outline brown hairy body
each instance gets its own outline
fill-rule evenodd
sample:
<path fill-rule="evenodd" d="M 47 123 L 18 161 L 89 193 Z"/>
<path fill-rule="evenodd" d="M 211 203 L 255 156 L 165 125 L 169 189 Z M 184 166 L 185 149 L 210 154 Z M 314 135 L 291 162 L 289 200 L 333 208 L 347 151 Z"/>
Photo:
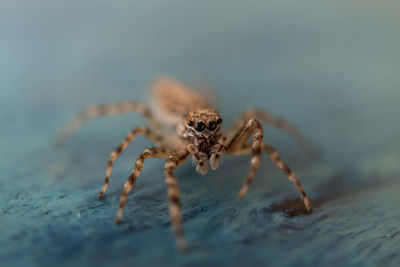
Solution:
<path fill-rule="evenodd" d="M 104 183 L 98 195 L 99 200 L 103 198 L 108 186 L 113 164 L 118 157 L 138 135 L 143 135 L 155 143 L 155 147 L 144 150 L 137 158 L 135 166 L 123 187 L 115 223 L 120 223 L 127 198 L 143 168 L 145 160 L 149 158 L 166 158 L 164 170 L 165 180 L 169 202 L 169 211 L 178 247 L 182 250 L 187 250 L 187 245 L 184 237 L 181 219 L 181 210 L 178 183 L 173 171 L 181 165 L 191 156 L 196 166 L 196 170 L 202 174 L 206 174 L 209 169 L 216 170 L 222 154 L 250 154 L 250 168 L 244 183 L 238 194 L 239 200 L 245 196 L 261 163 L 261 153 L 266 152 L 274 162 L 297 188 L 302 198 L 307 212 L 312 212 L 312 206 L 300 182 L 294 173 L 280 157 L 275 149 L 263 140 L 263 127 L 259 119 L 291 134 L 302 147 L 312 152 L 312 147 L 296 127 L 284 119 L 258 109 L 250 109 L 241 116 L 225 137 L 221 130 L 222 118 L 203 96 L 188 86 L 168 77 L 161 77 L 152 84 L 150 92 L 152 105 L 150 109 L 145 105 L 139 102 L 133 101 L 104 105 L 96 105 L 86 108 L 69 122 L 60 132 L 57 137 L 58 143 L 63 143 L 87 121 L 100 116 L 113 115 L 136 111 L 143 115 L 149 123 L 149 127 L 138 127 L 131 130 L 120 144 L 109 156 Z"/>

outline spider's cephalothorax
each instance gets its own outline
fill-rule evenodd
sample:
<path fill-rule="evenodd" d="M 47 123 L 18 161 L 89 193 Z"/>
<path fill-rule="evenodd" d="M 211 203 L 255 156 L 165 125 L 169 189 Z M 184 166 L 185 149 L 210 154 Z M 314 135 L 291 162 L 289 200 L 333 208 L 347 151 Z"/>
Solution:
<path fill-rule="evenodd" d="M 179 135 L 191 142 L 187 147 L 189 152 L 193 155 L 193 160 L 197 165 L 196 170 L 203 174 L 207 174 L 207 162 L 209 160 L 211 169 L 215 170 L 218 166 L 220 156 L 224 151 L 226 138 L 221 136 L 221 131 L 220 127 L 222 123 L 222 119 L 214 109 L 201 109 L 203 110 L 190 111 L 184 123 L 183 132 Z"/>
<path fill-rule="evenodd" d="M 220 126 L 222 122 L 222 118 L 218 115 L 216 111 L 212 109 L 203 109 L 189 112 L 185 122 L 185 127 L 186 135 L 194 138 L 195 139 L 214 139 L 220 136 Z"/>
<path fill-rule="evenodd" d="M 280 157 L 275 149 L 263 140 L 263 127 L 260 120 L 287 132 L 293 136 L 299 144 L 309 151 L 313 152 L 311 145 L 291 123 L 270 113 L 257 109 L 250 109 L 243 114 L 225 137 L 222 133 L 221 128 L 222 118 L 212 107 L 205 97 L 189 87 L 173 79 L 166 77 L 162 77 L 154 82 L 151 88 L 152 110 L 140 102 L 128 101 L 114 104 L 90 106 L 75 117 L 63 128 L 57 138 L 57 142 L 63 142 L 81 127 L 86 121 L 100 116 L 113 115 L 136 111 L 143 115 L 149 123 L 150 127 L 138 127 L 131 130 L 120 144 L 109 156 L 105 177 L 104 184 L 97 198 L 102 199 L 108 186 L 113 164 L 118 157 L 138 135 L 144 135 L 157 145 L 145 150 L 137 158 L 133 169 L 123 188 L 116 218 L 117 223 L 121 222 L 123 209 L 126 203 L 127 198 L 143 168 L 145 160 L 149 158 L 165 158 L 164 176 L 169 200 L 169 211 L 178 247 L 184 251 L 187 247 L 184 237 L 181 219 L 181 210 L 178 183 L 173 171 L 185 162 L 191 156 L 196 164 L 196 168 L 201 174 L 206 174 L 208 169 L 208 162 L 211 169 L 217 169 L 221 154 L 250 154 L 250 168 L 244 183 L 238 194 L 239 200 L 245 196 L 261 163 L 261 155 L 264 151 L 297 188 L 303 200 L 307 212 L 312 212 L 312 206 L 300 182 L 294 173 Z M 177 132 L 171 131 L 175 127 Z"/>

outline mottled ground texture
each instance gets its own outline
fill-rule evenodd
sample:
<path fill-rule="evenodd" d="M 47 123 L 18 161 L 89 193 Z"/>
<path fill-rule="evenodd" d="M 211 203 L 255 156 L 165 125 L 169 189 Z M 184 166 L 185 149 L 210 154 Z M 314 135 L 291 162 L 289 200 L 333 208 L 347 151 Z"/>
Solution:
<path fill-rule="evenodd" d="M 325 4 L 318 0 L 251 1 L 77 1 L 6 1 L 0 3 L 0 266 L 329 266 L 400 266 L 400 68 L 399 1 L 338 0 Z M 149 160 L 127 203 L 123 224 L 118 226 L 113 223 L 123 182 L 127 179 L 137 154 L 151 143 L 140 137 L 117 161 L 106 198 L 100 202 L 96 197 L 102 183 L 108 155 L 131 128 L 145 123 L 135 114 L 93 121 L 87 125 L 64 146 L 56 147 L 51 144 L 52 135 L 75 113 L 89 104 L 111 102 L 127 99 L 146 101 L 146 88 L 154 76 L 167 74 L 194 84 L 212 86 L 218 95 L 225 128 L 247 107 L 255 106 L 271 110 L 295 122 L 322 151 L 321 158 L 313 159 L 301 151 L 287 135 L 267 126 L 265 138 L 277 148 L 302 181 L 315 207 L 314 213 L 305 216 L 297 190 L 266 157 L 246 198 L 239 202 L 235 198 L 248 168 L 248 157 L 225 157 L 220 168 L 206 176 L 198 175 L 189 161 L 177 171 L 181 191 L 184 227 L 191 250 L 184 255 L 177 251 L 170 226 L 161 160 Z"/>

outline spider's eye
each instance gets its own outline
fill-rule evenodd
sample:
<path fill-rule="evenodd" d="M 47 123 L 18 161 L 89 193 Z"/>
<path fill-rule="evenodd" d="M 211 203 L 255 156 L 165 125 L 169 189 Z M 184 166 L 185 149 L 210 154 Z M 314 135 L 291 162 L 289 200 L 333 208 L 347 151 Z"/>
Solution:
<path fill-rule="evenodd" d="M 219 118 L 217 121 L 218 124 L 221 124 L 223 122 L 222 118 Z"/>
<path fill-rule="evenodd" d="M 208 124 L 208 129 L 211 131 L 215 130 L 217 126 L 217 125 L 215 121 L 210 121 Z"/>
<path fill-rule="evenodd" d="M 204 131 L 205 127 L 206 127 L 204 123 L 202 122 L 200 122 L 196 124 L 195 127 L 196 131 L 200 132 Z"/>
<path fill-rule="evenodd" d="M 194 122 L 192 121 L 190 121 L 187 123 L 189 126 L 193 126 L 194 124 Z"/>

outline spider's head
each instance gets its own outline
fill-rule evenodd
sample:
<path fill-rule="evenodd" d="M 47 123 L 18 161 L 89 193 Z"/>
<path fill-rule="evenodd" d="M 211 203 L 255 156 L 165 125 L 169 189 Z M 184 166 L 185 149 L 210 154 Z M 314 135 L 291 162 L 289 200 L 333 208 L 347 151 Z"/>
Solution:
<path fill-rule="evenodd" d="M 210 138 L 215 136 L 220 130 L 220 126 L 222 123 L 222 119 L 216 111 L 212 109 L 201 109 L 203 110 L 190 111 L 186 119 L 185 126 L 185 131 L 188 136 L 196 137 L 201 138 Z"/>

